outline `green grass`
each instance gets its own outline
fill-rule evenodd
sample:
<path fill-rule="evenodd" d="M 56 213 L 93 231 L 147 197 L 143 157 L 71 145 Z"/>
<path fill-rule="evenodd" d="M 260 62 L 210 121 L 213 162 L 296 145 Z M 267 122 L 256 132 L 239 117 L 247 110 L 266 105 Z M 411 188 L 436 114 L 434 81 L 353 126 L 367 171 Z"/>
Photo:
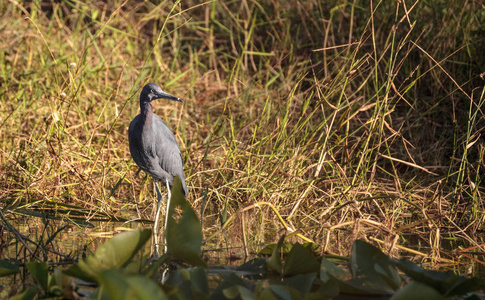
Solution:
<path fill-rule="evenodd" d="M 199 4 L 194 1 L 133 4 L 119 1 L 81 3 L 77 1 L 18 3 L 0 3 L 2 50 L 0 54 L 0 199 L 5 217 L 14 223 L 26 212 L 44 212 L 62 218 L 126 220 L 125 210 L 136 212 L 137 218 L 151 219 L 154 195 L 151 179 L 138 171 L 128 151 L 127 130 L 130 120 L 139 113 L 138 91 L 146 82 L 158 82 L 164 90 L 185 100 L 182 106 L 160 101 L 154 104 L 156 112 L 174 130 L 183 154 L 191 204 L 203 215 L 207 244 L 214 247 L 241 246 L 245 237 L 250 250 L 257 251 L 263 243 L 274 242 L 285 229 L 277 214 L 291 230 L 322 245 L 322 250 L 347 255 L 355 238 L 383 240 L 379 245 L 388 250 L 393 243 L 422 251 L 427 258 L 459 260 L 446 239 L 454 239 L 451 247 L 483 245 L 485 144 L 484 89 L 485 9 L 479 0 L 456 4 L 437 0 L 429 1 L 353 1 L 262 1 L 215 1 Z M 220 235 L 219 212 L 231 218 Z M 392 255 L 411 255 L 406 250 L 392 250 Z"/>

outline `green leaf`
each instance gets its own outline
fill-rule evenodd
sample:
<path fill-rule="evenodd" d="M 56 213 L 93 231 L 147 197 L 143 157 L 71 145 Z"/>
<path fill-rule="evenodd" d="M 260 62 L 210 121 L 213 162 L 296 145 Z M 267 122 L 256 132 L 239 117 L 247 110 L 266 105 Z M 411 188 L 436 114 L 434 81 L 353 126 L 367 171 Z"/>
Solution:
<path fill-rule="evenodd" d="M 318 288 L 316 292 L 316 294 L 320 296 L 319 299 L 335 298 L 339 295 L 340 291 L 338 282 L 334 279 L 330 279 L 325 282 L 320 282 L 320 286 Z M 307 295 L 307 297 L 311 298 L 311 295 Z"/>
<path fill-rule="evenodd" d="M 167 250 L 168 254 L 177 259 L 179 259 L 196 266 L 207 267 L 207 265 L 200 256 L 200 251 L 202 243 L 202 230 L 200 222 L 195 212 L 185 198 L 183 194 L 180 179 L 176 176 L 171 192 L 171 199 L 169 207 L 169 216 L 166 230 L 167 242 Z"/>
<path fill-rule="evenodd" d="M 235 269 L 237 273 L 241 274 L 241 272 L 242 272 L 244 276 L 249 277 L 248 276 L 252 278 L 253 279 L 258 279 L 262 278 L 266 275 L 267 271 L 267 262 L 265 259 L 261 258 L 256 258 L 251 260 L 250 260 Z"/>
<path fill-rule="evenodd" d="M 401 284 L 401 279 L 389 257 L 383 253 L 376 247 L 364 241 L 356 240 L 352 246 L 351 257 L 351 270 L 354 277 L 364 277 L 368 279 L 369 284 L 384 290 L 393 291 L 398 289 Z"/>
<path fill-rule="evenodd" d="M 37 299 L 39 294 L 40 294 L 41 290 L 38 285 L 35 285 L 28 288 L 28 289 L 14 296 L 9 298 L 11 300 L 30 300 Z"/>
<path fill-rule="evenodd" d="M 204 268 L 196 267 L 198 268 L 180 269 L 176 270 L 175 272 L 171 274 L 166 283 L 165 287 L 172 287 L 169 294 L 171 298 L 182 299 L 209 299 L 209 287 L 206 272 Z"/>
<path fill-rule="evenodd" d="M 477 278 L 473 278 L 467 279 L 466 277 L 432 270 L 426 270 L 408 260 L 402 259 L 393 261 L 395 265 L 415 281 L 422 283 L 434 288 L 442 294 L 448 296 L 464 295 L 464 294 L 485 288 L 485 280 Z"/>
<path fill-rule="evenodd" d="M 372 282 L 367 278 L 353 278 L 349 280 L 345 281 L 336 278 L 330 275 L 330 282 L 335 282 L 338 286 L 340 294 L 350 294 L 350 295 L 363 297 L 372 295 L 376 297 L 387 297 L 391 296 L 394 292 L 387 290 L 389 289 L 384 289 Z"/>
<path fill-rule="evenodd" d="M 445 282 L 453 277 L 453 275 L 442 272 L 430 270 L 426 270 L 406 259 L 399 260 L 394 260 L 394 264 L 405 273 L 410 277 L 416 281 L 430 286 L 443 293 L 445 292 L 446 288 L 444 285 Z"/>
<path fill-rule="evenodd" d="M 82 268 L 78 265 L 82 262 L 79 262 L 78 264 L 70 266 L 70 267 L 63 271 L 63 273 L 69 276 L 73 277 L 89 282 L 97 282 L 96 274 L 94 270 L 90 271 L 84 264 Z"/>
<path fill-rule="evenodd" d="M 151 235 L 151 229 L 144 229 L 120 233 L 116 235 L 98 248 L 94 254 L 87 257 L 76 265 L 74 265 L 64 271 L 65 274 L 91 282 L 97 282 L 101 273 L 105 270 L 120 268 L 126 265 L 129 261 L 141 248 L 148 240 Z"/>
<path fill-rule="evenodd" d="M 0 260 L 0 277 L 6 276 L 20 272 L 20 271 L 17 265 L 15 265 L 5 260 Z"/>
<path fill-rule="evenodd" d="M 283 270 L 281 256 L 281 249 L 285 236 L 283 235 L 278 241 L 278 242 L 274 248 L 271 256 L 267 264 L 269 270 L 272 270 L 280 274 L 283 274 Z"/>
<path fill-rule="evenodd" d="M 317 275 L 316 273 L 310 273 L 306 274 L 302 274 L 296 275 L 292 277 L 286 278 L 283 281 L 284 284 L 293 288 L 305 294 L 309 293 L 314 283 L 315 279 Z"/>
<path fill-rule="evenodd" d="M 98 276 L 101 290 L 107 294 L 112 299 L 138 299 L 142 300 L 161 299 L 161 300 L 168 299 L 161 289 L 153 280 L 137 275 L 130 276 L 125 274 L 119 269 L 113 269 L 104 271 Z"/>
<path fill-rule="evenodd" d="M 425 284 L 414 281 L 411 281 L 405 286 L 394 294 L 391 300 L 407 300 L 411 299 L 416 300 L 426 300 L 431 299 L 436 300 L 447 299 L 443 295 L 433 288 Z"/>
<path fill-rule="evenodd" d="M 223 291 L 223 295 L 229 299 L 234 299 L 251 300 L 255 299 L 253 292 L 243 286 L 237 285 L 224 289 Z"/>
<path fill-rule="evenodd" d="M 45 262 L 32 262 L 30 263 L 26 263 L 26 266 L 28 270 L 34 279 L 47 294 L 48 291 L 48 279 L 49 281 L 48 264 Z"/>
<path fill-rule="evenodd" d="M 49 293 L 56 296 L 67 295 L 73 295 L 77 292 L 75 290 L 76 288 L 72 281 L 72 278 L 61 271 L 65 270 L 61 267 L 56 267 L 50 277 L 49 284 Z"/>
<path fill-rule="evenodd" d="M 296 242 L 293 246 L 285 260 L 284 271 L 284 276 L 291 276 L 301 274 L 309 273 L 318 272 L 320 268 L 320 263 L 316 260 L 311 251 L 300 244 Z"/>
<path fill-rule="evenodd" d="M 262 291 L 259 296 L 259 299 L 270 300 L 276 300 L 278 299 L 272 292 L 270 287 L 268 287 L 263 290 Z"/>
<path fill-rule="evenodd" d="M 458 296 L 477 291 L 481 290 L 485 290 L 485 280 L 482 278 L 472 277 L 474 278 L 466 278 L 462 276 L 455 276 L 453 281 L 449 283 L 449 288 L 445 295 L 449 297 L 452 296 Z"/>
<path fill-rule="evenodd" d="M 300 300 L 298 299 L 304 300 L 305 298 L 303 294 L 299 291 L 289 286 L 279 285 L 275 284 L 271 284 L 273 285 L 270 285 L 270 288 L 274 295 L 275 295 L 279 298 L 285 300 Z"/>
<path fill-rule="evenodd" d="M 128 300 L 128 297 L 133 297 L 133 295 L 129 292 L 129 288 L 127 283 L 125 279 L 119 274 L 120 270 L 110 269 L 112 270 L 106 270 L 100 273 L 97 277 L 99 288 L 101 295 L 105 295 L 101 299 L 107 296 L 111 299 L 123 299 L 125 296 Z M 98 299 L 101 297 L 97 297 Z"/>
<path fill-rule="evenodd" d="M 164 254 L 151 263 L 145 266 L 143 270 L 139 273 L 147 277 L 152 277 L 155 273 L 159 272 L 160 267 L 164 264 L 169 262 L 170 258 L 168 254 Z"/>
<path fill-rule="evenodd" d="M 169 299 L 164 293 L 160 287 L 160 286 L 156 284 L 153 280 L 146 278 L 142 276 L 130 276 L 126 280 L 131 289 L 134 293 L 136 295 L 136 299 L 149 300 L 155 299 L 160 300 Z"/>
<path fill-rule="evenodd" d="M 311 242 L 307 242 L 303 244 L 303 248 L 304 247 L 309 250 L 313 253 L 315 254 L 320 252 L 320 245 L 316 243 Z"/>
<path fill-rule="evenodd" d="M 344 280 L 346 275 L 349 273 L 345 270 L 340 268 L 332 262 L 324 257 L 322 257 L 320 269 L 320 279 L 325 283 L 329 281 L 330 279 L 329 275 L 331 275 L 335 278 L 342 280 Z"/>
<path fill-rule="evenodd" d="M 258 252 L 258 255 L 272 255 L 273 252 L 275 248 L 279 244 L 268 244 L 262 249 Z M 280 247 L 281 248 L 280 252 L 284 254 L 285 254 L 289 253 L 293 245 L 291 243 L 287 242 L 283 242 Z"/>
<path fill-rule="evenodd" d="M 216 288 L 212 294 L 211 297 L 213 299 L 225 299 L 225 293 L 230 293 L 234 291 L 232 290 L 225 291 L 228 289 L 239 286 L 243 287 L 251 291 L 255 289 L 253 284 L 249 282 L 244 280 L 233 273 L 230 273 Z"/>
<path fill-rule="evenodd" d="M 210 291 L 209 290 L 209 284 L 206 271 L 204 268 L 196 267 L 195 268 L 191 268 L 186 270 L 188 274 L 189 279 L 191 282 L 193 287 L 197 292 L 202 294 L 209 295 Z"/>

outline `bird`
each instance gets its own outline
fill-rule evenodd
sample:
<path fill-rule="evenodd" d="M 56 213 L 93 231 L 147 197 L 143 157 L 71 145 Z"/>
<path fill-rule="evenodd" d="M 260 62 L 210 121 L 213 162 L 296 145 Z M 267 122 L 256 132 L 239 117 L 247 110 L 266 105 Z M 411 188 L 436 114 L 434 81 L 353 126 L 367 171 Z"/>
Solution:
<path fill-rule="evenodd" d="M 145 172 L 153 178 L 157 194 L 157 208 L 153 228 L 154 238 L 155 254 L 158 255 L 158 226 L 160 214 L 162 198 L 157 182 L 159 182 L 167 187 L 167 212 L 166 210 L 164 229 L 167 225 L 168 215 L 168 210 L 170 203 L 171 194 L 170 190 L 172 186 L 175 176 L 179 176 L 182 184 L 182 192 L 186 197 L 188 193 L 187 185 L 185 181 L 184 166 L 180 148 L 173 133 L 164 121 L 153 112 L 153 108 L 151 102 L 157 99 L 167 99 L 179 102 L 184 102 L 179 98 L 171 95 L 163 91 L 161 87 L 155 83 L 148 83 L 143 88 L 140 94 L 140 113 L 130 122 L 128 136 L 130 153 L 135 163 Z"/>

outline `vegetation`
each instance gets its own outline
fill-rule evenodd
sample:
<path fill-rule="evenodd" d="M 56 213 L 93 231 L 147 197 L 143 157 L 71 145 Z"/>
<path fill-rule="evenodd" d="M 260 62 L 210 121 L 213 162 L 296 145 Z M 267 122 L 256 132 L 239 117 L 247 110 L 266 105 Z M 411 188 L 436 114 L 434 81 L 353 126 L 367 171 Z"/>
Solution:
<path fill-rule="evenodd" d="M 471 293 L 476 290 L 485 288 L 485 280 L 423 270 L 408 260 L 391 260 L 377 248 L 365 242 L 358 240 L 354 242 L 350 258 L 350 272 L 339 267 L 331 261 L 324 257 L 317 259 L 312 253 L 310 249 L 299 244 L 290 245 L 288 253 L 283 253 L 283 235 L 276 245 L 271 245 L 272 254 L 268 261 L 263 258 L 253 259 L 233 270 L 223 269 L 213 269 L 211 273 L 218 273 L 221 278 L 218 285 L 211 291 L 209 287 L 209 278 L 205 263 L 199 256 L 202 234 L 200 224 L 195 213 L 181 192 L 181 182 L 177 179 L 173 192 L 170 216 L 167 228 L 167 253 L 157 260 L 151 262 L 143 258 L 133 259 L 149 238 L 151 232 L 147 229 L 119 234 L 98 248 L 95 253 L 66 269 L 56 268 L 51 276 L 47 262 L 33 262 L 25 264 L 36 283 L 12 299 L 58 298 L 77 299 L 85 297 L 89 299 L 271 299 L 344 299 L 355 297 L 370 299 L 377 297 L 384 299 L 443 299 L 460 296 L 467 299 L 479 299 L 479 295 Z M 172 257 L 198 266 L 193 268 L 175 270 L 161 285 L 154 278 L 162 265 L 170 262 Z M 1 260 L 0 273 L 5 275 L 19 272 L 18 267 Z M 87 282 L 96 284 L 96 289 L 86 290 L 85 284 L 74 278 L 79 278 Z M 398 273 L 396 266 L 409 276 L 408 284 Z M 178 209 L 180 215 L 178 220 L 174 217 Z"/>
<path fill-rule="evenodd" d="M 174 131 L 184 154 L 189 192 L 188 200 L 202 219 L 204 255 L 215 249 L 227 252 L 227 256 L 253 255 L 284 234 L 291 244 L 309 242 L 319 245 L 318 254 L 349 256 L 354 240 L 364 240 L 384 249 L 393 258 L 409 257 L 430 267 L 480 276 L 483 255 L 485 152 L 484 132 L 485 8 L 481 1 L 305 1 L 185 1 L 181 2 L 61 1 L 0 2 L 0 84 L 0 225 L 4 231 L 0 251 L 14 263 L 45 261 L 70 264 L 95 251 L 103 240 L 92 236 L 66 247 L 65 241 L 103 231 L 115 232 L 106 222 L 115 222 L 121 227 L 144 228 L 150 225 L 154 197 L 151 179 L 137 169 L 130 157 L 127 140 L 127 125 L 138 112 L 139 89 L 147 82 L 157 82 L 168 92 L 185 100 L 183 107 L 160 101 L 153 106 Z"/>

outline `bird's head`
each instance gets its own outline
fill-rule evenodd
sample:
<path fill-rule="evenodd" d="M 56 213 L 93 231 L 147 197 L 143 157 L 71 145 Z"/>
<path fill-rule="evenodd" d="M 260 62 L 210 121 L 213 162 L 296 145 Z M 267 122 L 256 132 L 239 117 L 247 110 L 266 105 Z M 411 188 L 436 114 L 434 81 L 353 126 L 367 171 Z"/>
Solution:
<path fill-rule="evenodd" d="M 150 83 L 146 85 L 145 85 L 142 90 L 140 96 L 141 103 L 142 102 L 150 102 L 154 100 L 163 98 L 181 102 L 183 102 L 181 99 L 171 95 L 163 91 L 159 85 L 154 83 Z"/>

